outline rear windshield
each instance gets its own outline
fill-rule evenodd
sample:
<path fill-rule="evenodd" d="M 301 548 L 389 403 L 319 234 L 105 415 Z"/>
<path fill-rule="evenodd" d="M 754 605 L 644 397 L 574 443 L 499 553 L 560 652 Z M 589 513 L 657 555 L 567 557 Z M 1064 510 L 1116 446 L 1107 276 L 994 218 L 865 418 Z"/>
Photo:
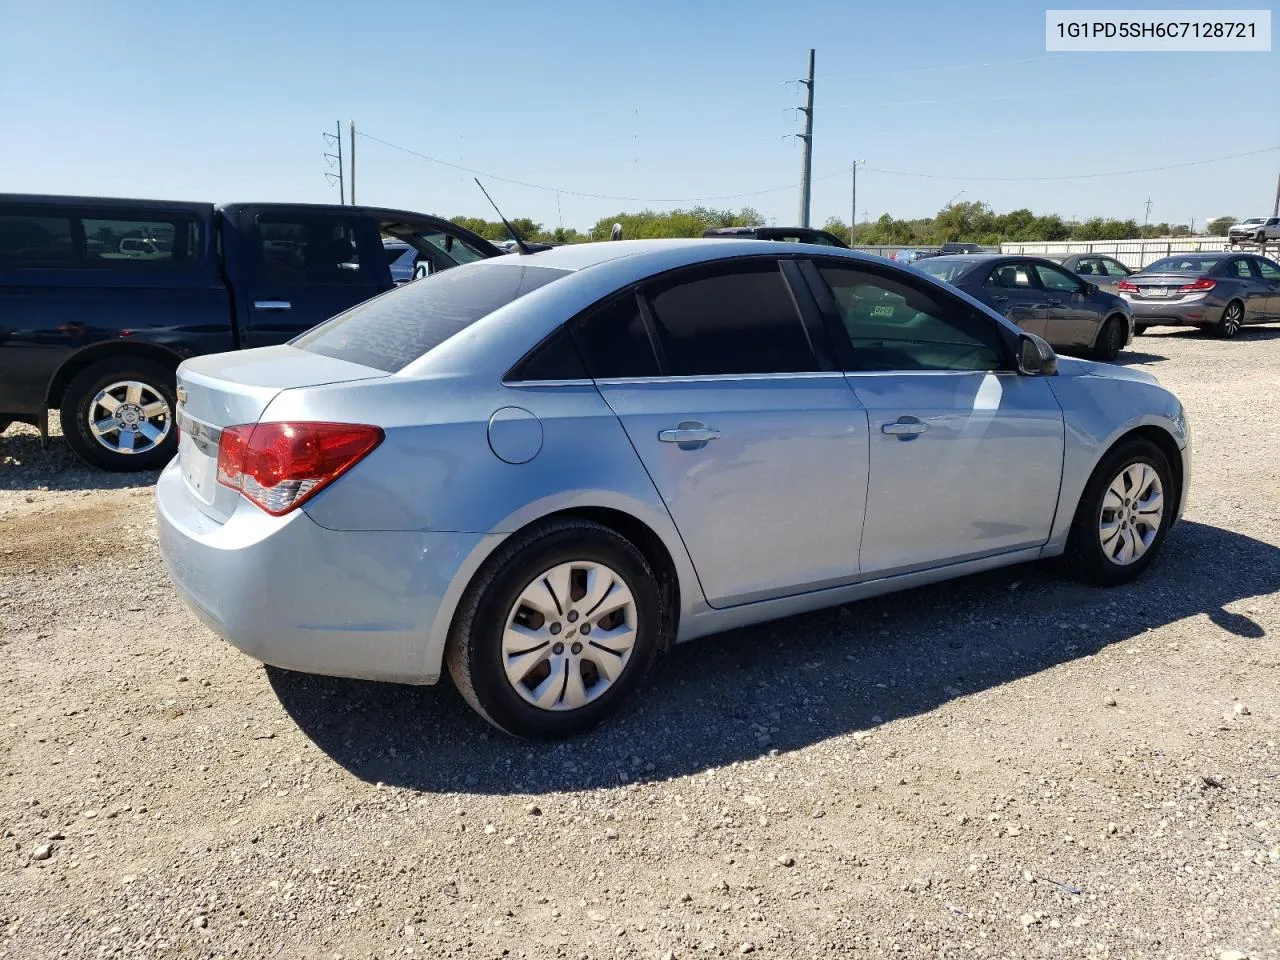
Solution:
<path fill-rule="evenodd" d="M 325 322 L 296 338 L 291 344 L 306 350 L 390 372 L 398 371 L 481 318 L 570 272 L 544 267 L 485 261 L 447 270 L 413 282 L 394 291 L 361 304 Z"/>
<path fill-rule="evenodd" d="M 1167 257 L 1152 263 L 1143 269 L 1142 273 L 1162 273 L 1201 274 L 1208 273 L 1221 262 L 1221 258 L 1215 257 L 1203 257 L 1192 255 Z"/>
<path fill-rule="evenodd" d="M 928 258 L 913 264 L 916 268 L 944 282 L 950 282 L 968 270 L 975 261 L 969 260 L 941 260 L 934 258 Z"/>

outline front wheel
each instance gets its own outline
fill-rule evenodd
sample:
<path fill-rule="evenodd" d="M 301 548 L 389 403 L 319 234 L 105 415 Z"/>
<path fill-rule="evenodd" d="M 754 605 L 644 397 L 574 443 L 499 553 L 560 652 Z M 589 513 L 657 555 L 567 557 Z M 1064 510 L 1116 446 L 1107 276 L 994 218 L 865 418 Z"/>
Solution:
<path fill-rule="evenodd" d="M 1126 322 L 1122 317 L 1114 316 L 1107 320 L 1099 334 L 1094 349 L 1094 359 L 1105 362 L 1114 361 L 1119 355 L 1125 345 L 1127 330 Z"/>
<path fill-rule="evenodd" d="M 1224 311 L 1218 327 L 1219 335 L 1226 339 L 1235 338 L 1243 324 L 1244 314 L 1243 304 L 1237 300 L 1232 300 Z"/>
<path fill-rule="evenodd" d="M 61 430 L 72 450 L 89 464 L 111 471 L 137 471 L 161 468 L 175 455 L 177 444 L 177 431 L 175 421 L 176 397 L 173 371 L 155 362 L 136 357 L 120 357 L 99 362 L 78 373 L 65 388 L 60 411 Z"/>
<path fill-rule="evenodd" d="M 1159 550 L 1176 512 L 1176 494 L 1170 464 L 1161 449 L 1146 439 L 1133 439 L 1117 446 L 1104 457 L 1089 480 L 1075 513 L 1062 563 L 1071 577 L 1105 586 L 1117 585 L 1135 579 L 1150 565 Z"/>
<path fill-rule="evenodd" d="M 655 574 L 637 547 L 611 529 L 586 520 L 563 519 L 538 526 L 500 548 L 469 589 L 456 618 L 446 650 L 447 665 L 456 687 L 470 706 L 494 726 L 514 735 L 535 739 L 557 739 L 583 733 L 614 712 L 639 683 L 658 651 L 662 627 L 661 595 Z"/>

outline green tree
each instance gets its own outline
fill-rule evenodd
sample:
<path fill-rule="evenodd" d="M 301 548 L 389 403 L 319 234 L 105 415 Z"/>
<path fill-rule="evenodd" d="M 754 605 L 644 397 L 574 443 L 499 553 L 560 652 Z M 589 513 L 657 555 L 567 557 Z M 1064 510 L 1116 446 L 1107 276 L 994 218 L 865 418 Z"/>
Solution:
<path fill-rule="evenodd" d="M 1226 236 L 1229 228 L 1239 222 L 1237 217 L 1230 215 L 1211 219 L 1206 227 L 1210 236 Z"/>

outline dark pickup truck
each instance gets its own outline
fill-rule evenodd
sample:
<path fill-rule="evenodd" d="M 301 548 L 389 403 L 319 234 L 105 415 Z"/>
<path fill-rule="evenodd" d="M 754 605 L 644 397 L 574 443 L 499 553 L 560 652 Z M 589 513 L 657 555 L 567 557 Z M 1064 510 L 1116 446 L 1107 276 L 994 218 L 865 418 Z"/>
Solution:
<path fill-rule="evenodd" d="M 58 409 L 63 434 L 74 451 L 90 463 L 109 470 L 155 469 L 172 457 L 176 447 L 174 370 L 185 357 L 283 343 L 331 316 L 391 288 L 405 277 L 393 278 L 392 263 L 403 259 L 406 243 L 415 250 L 416 273 L 431 272 L 504 253 L 492 243 L 453 223 L 423 214 L 370 207 L 255 203 L 220 204 L 0 194 L 0 433 L 10 421 L 30 422 L 46 433 L 48 410 Z"/>

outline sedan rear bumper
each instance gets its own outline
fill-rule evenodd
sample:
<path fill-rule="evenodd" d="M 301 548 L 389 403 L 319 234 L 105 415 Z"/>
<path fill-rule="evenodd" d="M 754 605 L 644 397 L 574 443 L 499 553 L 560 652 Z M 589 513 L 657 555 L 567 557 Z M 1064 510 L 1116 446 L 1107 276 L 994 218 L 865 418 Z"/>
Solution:
<path fill-rule="evenodd" d="M 331 530 L 317 524 L 302 510 L 273 518 L 244 500 L 225 523 L 214 522 L 194 507 L 175 460 L 162 473 L 155 492 L 160 548 L 170 576 L 186 604 L 213 631 L 251 657 L 282 668 L 327 675 L 412 683 L 432 683 L 438 679 L 447 619 L 439 616 L 447 597 L 451 603 L 459 590 L 449 590 L 485 536 L 477 534 Z"/>
<path fill-rule="evenodd" d="M 1218 324 L 1224 308 L 1208 298 L 1201 297 L 1176 301 L 1125 299 L 1132 309 L 1135 325 L 1183 325 L 1200 326 Z"/>

